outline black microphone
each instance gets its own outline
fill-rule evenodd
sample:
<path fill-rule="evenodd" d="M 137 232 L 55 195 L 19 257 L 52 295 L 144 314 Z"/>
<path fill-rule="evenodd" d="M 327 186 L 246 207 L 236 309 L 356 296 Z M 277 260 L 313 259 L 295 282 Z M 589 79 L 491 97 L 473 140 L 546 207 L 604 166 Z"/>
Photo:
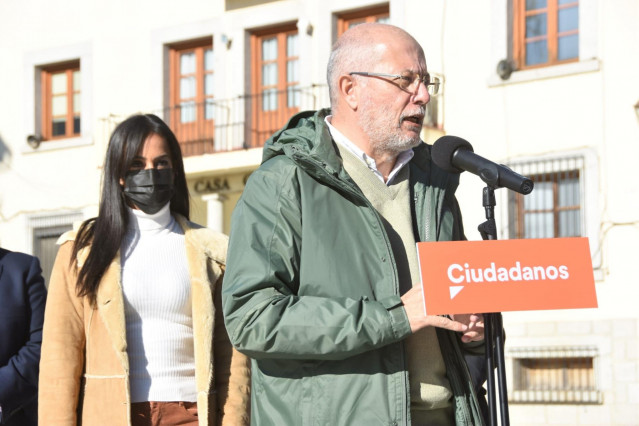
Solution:
<path fill-rule="evenodd" d="M 464 170 L 479 176 L 483 181 L 493 188 L 504 187 L 525 195 L 532 192 L 534 185 L 532 180 L 513 171 L 506 166 L 495 163 L 474 153 L 471 144 L 465 140 L 459 137 L 448 135 L 439 138 L 433 145 L 432 152 L 432 158 L 434 163 L 439 167 L 451 173 L 460 173 Z"/>

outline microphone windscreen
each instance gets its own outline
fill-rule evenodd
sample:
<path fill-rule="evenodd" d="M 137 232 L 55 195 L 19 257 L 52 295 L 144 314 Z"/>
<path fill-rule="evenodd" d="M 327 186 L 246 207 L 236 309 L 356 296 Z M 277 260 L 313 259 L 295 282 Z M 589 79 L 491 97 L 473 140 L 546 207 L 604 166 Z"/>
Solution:
<path fill-rule="evenodd" d="M 439 167 L 444 170 L 451 173 L 460 173 L 464 170 L 458 168 L 453 165 L 453 154 L 459 149 L 473 151 L 472 145 L 466 140 L 456 136 L 447 135 L 439 138 L 433 145 L 431 152 L 433 162 Z"/>

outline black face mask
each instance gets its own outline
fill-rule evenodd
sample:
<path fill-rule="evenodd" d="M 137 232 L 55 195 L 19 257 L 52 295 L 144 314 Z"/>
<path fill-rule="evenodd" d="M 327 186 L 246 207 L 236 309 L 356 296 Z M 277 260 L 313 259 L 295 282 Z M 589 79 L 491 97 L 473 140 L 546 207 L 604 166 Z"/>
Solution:
<path fill-rule="evenodd" d="M 124 194 L 131 202 L 146 214 L 155 214 L 170 201 L 174 193 L 174 175 L 172 167 L 164 169 L 147 169 L 128 172 L 125 177 Z"/>

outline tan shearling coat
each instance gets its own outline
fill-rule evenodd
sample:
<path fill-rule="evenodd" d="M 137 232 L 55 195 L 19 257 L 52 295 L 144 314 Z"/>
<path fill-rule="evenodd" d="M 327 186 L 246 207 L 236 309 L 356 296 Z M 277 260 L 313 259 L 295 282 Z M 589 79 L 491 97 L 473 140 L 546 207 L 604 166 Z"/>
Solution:
<path fill-rule="evenodd" d="M 130 407 L 129 368 L 119 252 L 105 272 L 97 291 L 96 306 L 91 306 L 87 298 L 77 296 L 76 287 L 77 268 L 69 266 L 75 234 L 72 230 L 60 238 L 60 246 L 50 282 L 45 315 L 39 383 L 39 425 L 130 425 Z M 223 322 L 220 294 L 227 250 L 227 237 L 192 223 L 175 214 L 176 219 L 184 231 L 188 266 L 191 278 L 195 366 L 199 426 L 234 425 L 248 425 L 250 406 L 250 361 L 231 346 Z M 78 252 L 77 267 L 81 267 L 88 253 L 88 247 Z"/>

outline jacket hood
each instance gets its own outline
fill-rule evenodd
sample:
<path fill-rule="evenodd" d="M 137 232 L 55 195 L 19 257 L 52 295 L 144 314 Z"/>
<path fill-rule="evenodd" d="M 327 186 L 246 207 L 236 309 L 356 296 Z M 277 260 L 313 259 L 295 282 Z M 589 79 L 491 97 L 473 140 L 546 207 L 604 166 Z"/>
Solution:
<path fill-rule="evenodd" d="M 285 126 L 268 139 L 264 146 L 262 163 L 280 155 L 284 155 L 315 179 L 335 188 L 357 188 L 355 192 L 362 196 L 361 192 L 346 171 L 331 136 L 328 126 L 325 121 L 326 116 L 330 115 L 330 109 L 323 109 L 318 111 L 309 111 L 301 112 L 293 116 Z M 416 186 L 412 189 L 414 193 L 421 194 L 425 189 L 424 185 L 437 187 L 442 190 L 438 195 L 443 199 L 447 192 L 453 195 L 459 183 L 459 174 L 453 174 L 443 170 L 433 163 L 431 157 L 432 146 L 421 141 L 413 150 L 415 154 L 409 165 L 411 169 L 411 182 Z"/>
<path fill-rule="evenodd" d="M 263 152 L 262 164 L 277 155 L 284 155 L 292 159 L 295 163 L 299 163 L 302 158 L 309 160 L 322 166 L 330 173 L 334 173 L 341 169 L 341 160 L 336 153 L 328 127 L 324 121 L 326 116 L 330 115 L 330 109 L 324 109 L 317 111 L 304 111 L 293 116 L 284 127 L 276 132 L 266 141 Z"/>

